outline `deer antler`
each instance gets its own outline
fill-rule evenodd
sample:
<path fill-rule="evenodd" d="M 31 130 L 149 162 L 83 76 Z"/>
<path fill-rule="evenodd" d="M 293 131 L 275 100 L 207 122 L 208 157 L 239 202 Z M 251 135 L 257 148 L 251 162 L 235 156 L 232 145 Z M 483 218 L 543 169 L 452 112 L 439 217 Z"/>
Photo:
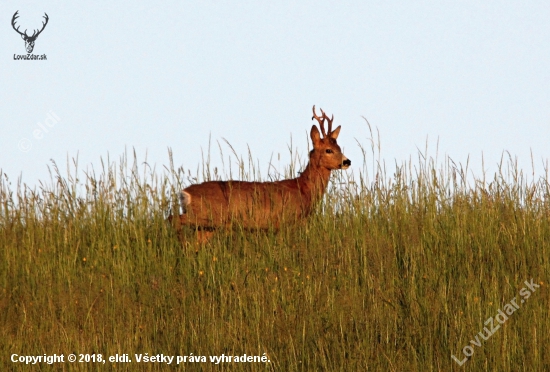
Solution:
<path fill-rule="evenodd" d="M 327 137 L 324 126 L 324 121 L 327 117 L 323 110 L 321 108 L 320 110 L 322 114 L 322 117 L 317 116 L 315 108 L 315 105 L 313 105 L 313 115 L 312 120 L 315 119 L 318 121 L 322 133 L 325 138 Z M 330 133 L 330 128 L 329 131 Z"/>
<path fill-rule="evenodd" d="M 16 32 L 17 32 L 22 36 L 26 39 L 24 40 L 34 41 L 42 31 L 43 31 L 47 24 L 49 20 L 47 13 L 44 14 L 46 15 L 42 17 L 45 18 L 45 22 L 43 22 L 43 25 L 41 30 L 33 30 L 33 35 L 31 36 L 27 35 L 26 31 L 23 33 L 19 31 L 19 25 L 16 29 L 16 25 L 15 23 L 17 18 L 19 18 L 18 12 L 17 10 L 12 18 L 12 26 Z"/>
<path fill-rule="evenodd" d="M 334 119 L 334 115 L 331 116 L 333 117 L 329 119 L 327 115 L 323 112 L 324 118 L 326 118 L 328 122 L 328 135 L 329 137 L 332 133 L 332 124 Z"/>
<path fill-rule="evenodd" d="M 19 27 L 16 28 L 15 22 L 18 17 L 19 19 L 18 11 L 16 11 L 12 18 L 12 22 L 11 22 L 13 29 L 21 35 L 23 36 L 27 36 L 26 34 L 26 30 L 25 29 L 25 33 L 23 33 L 19 31 Z"/>
<path fill-rule="evenodd" d="M 43 22 L 43 26 L 41 30 L 37 32 L 36 31 L 38 30 L 34 30 L 32 35 L 31 38 L 35 38 L 43 31 L 46 26 L 48 22 L 49 18 L 46 12 L 44 17 L 43 15 L 43 18 L 45 18 L 45 22 Z"/>

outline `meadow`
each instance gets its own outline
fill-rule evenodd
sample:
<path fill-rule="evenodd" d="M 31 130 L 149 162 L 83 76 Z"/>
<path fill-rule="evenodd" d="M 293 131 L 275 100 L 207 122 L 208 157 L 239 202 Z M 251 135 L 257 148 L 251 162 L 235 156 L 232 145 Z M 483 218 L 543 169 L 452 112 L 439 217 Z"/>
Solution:
<path fill-rule="evenodd" d="M 450 158 L 439 162 L 425 154 L 389 169 L 379 158 L 375 146 L 364 152 L 363 166 L 353 163 L 354 172 L 335 173 L 323 203 L 305 224 L 268 232 L 246 232 L 238 228 L 217 232 L 206 245 L 194 244 L 194 231 L 185 231 L 185 244 L 166 220 L 167 210 L 177 210 L 177 191 L 191 182 L 220 178 L 259 179 L 255 163 L 240 160 L 237 167 L 226 174 L 206 162 L 193 174 L 171 164 L 160 171 L 123 155 L 118 161 L 105 160 L 100 171 L 80 171 L 76 161 L 68 161 L 66 172 L 51 164 L 51 179 L 31 188 L 0 173 L 0 370 L 151 371 L 175 369 L 209 371 L 541 371 L 550 367 L 548 278 L 550 273 L 550 178 L 530 179 L 512 160 L 504 160 L 496 174 L 471 176 L 467 165 L 455 164 Z M 28 365 L 11 361 L 14 356 L 64 355 L 65 363 Z M 156 362 L 136 362 L 139 354 L 187 357 L 179 365 Z M 266 357 L 268 362 L 211 361 L 210 356 L 246 356 Z M 289 166 L 279 177 L 295 175 L 302 165 L 299 161 Z M 66 362 L 70 353 L 78 357 L 75 363 Z M 119 355 L 119 362 L 101 361 Z M 132 362 L 122 362 L 125 354 Z"/>

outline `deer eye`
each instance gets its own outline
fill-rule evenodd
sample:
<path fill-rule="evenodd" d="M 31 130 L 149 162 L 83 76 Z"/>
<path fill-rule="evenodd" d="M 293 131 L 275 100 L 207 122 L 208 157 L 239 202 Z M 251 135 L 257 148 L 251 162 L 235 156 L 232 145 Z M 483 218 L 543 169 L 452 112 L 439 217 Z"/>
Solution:
<path fill-rule="evenodd" d="M 325 152 L 331 154 L 329 153 L 333 153 L 333 150 L 331 149 L 326 149 Z"/>

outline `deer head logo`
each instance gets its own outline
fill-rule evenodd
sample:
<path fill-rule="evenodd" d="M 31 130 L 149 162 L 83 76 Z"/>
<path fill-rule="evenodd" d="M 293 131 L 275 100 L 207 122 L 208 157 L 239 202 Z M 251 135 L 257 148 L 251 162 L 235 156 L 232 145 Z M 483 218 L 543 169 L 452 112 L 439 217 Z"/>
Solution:
<path fill-rule="evenodd" d="M 22 38 L 25 42 L 25 47 L 29 55 L 33 51 L 36 39 L 39 35 L 44 29 L 48 22 L 49 18 L 45 12 L 45 22 L 43 22 L 42 30 L 34 30 L 31 36 L 27 35 L 27 30 L 24 32 L 20 32 L 18 26 L 17 29 L 15 23 L 17 18 L 19 18 L 18 11 L 16 11 L 12 19 L 12 26 L 16 32 L 20 34 Z"/>

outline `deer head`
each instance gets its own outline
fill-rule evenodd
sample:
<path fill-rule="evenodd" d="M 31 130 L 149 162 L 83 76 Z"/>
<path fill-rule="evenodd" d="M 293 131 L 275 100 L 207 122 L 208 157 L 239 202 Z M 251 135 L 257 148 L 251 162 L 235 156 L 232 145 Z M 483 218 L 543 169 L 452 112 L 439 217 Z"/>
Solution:
<path fill-rule="evenodd" d="M 318 116 L 315 110 L 315 106 L 313 106 L 313 115 L 312 120 L 315 119 L 318 121 L 321 132 L 321 134 L 315 125 L 312 126 L 310 135 L 313 143 L 313 149 L 310 153 L 310 161 L 313 166 L 324 168 L 328 170 L 345 169 L 349 168 L 351 165 L 351 161 L 341 152 L 341 148 L 336 141 L 342 126 L 338 126 L 335 130 L 332 130 L 332 123 L 334 119 L 334 114 L 330 119 L 321 108 L 321 112 L 322 116 Z M 328 132 L 325 131 L 324 123 L 326 119 L 328 122 Z"/>
<path fill-rule="evenodd" d="M 48 22 L 49 18 L 45 12 L 45 22 L 43 22 L 42 29 L 38 30 L 34 30 L 31 36 L 27 35 L 27 29 L 23 33 L 19 31 L 19 27 L 16 28 L 15 20 L 19 18 L 18 11 L 16 11 L 12 19 L 12 26 L 16 32 L 20 34 L 22 38 L 25 42 L 25 47 L 28 53 L 32 53 L 35 44 L 35 40 L 44 29 Z"/>

